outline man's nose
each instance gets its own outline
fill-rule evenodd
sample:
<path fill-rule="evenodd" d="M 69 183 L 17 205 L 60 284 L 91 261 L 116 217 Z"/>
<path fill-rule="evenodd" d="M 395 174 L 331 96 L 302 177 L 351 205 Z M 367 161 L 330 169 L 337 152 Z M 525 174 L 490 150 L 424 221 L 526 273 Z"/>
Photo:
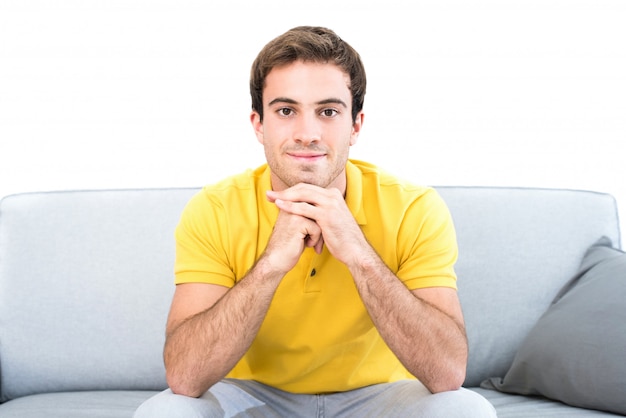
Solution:
<path fill-rule="evenodd" d="M 296 142 L 300 143 L 306 146 L 312 143 L 319 142 L 321 139 L 321 129 L 320 122 L 315 116 L 309 115 L 302 115 L 298 120 L 294 134 L 294 138 Z"/>

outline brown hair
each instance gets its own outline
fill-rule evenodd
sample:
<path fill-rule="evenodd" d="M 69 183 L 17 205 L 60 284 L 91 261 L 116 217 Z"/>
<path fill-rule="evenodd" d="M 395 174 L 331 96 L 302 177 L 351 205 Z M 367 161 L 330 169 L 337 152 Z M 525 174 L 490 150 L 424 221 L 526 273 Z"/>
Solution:
<path fill-rule="evenodd" d="M 262 98 L 266 77 L 273 68 L 289 64 L 299 60 L 308 62 L 337 64 L 350 78 L 349 88 L 352 96 L 352 118 L 354 122 L 358 113 L 362 110 L 366 88 L 366 79 L 365 70 L 358 53 L 331 30 L 323 27 L 301 26 L 288 31 L 269 42 L 260 52 L 252 65 L 250 79 L 250 91 L 252 102 L 252 109 L 258 113 L 263 121 L 263 105 Z"/>

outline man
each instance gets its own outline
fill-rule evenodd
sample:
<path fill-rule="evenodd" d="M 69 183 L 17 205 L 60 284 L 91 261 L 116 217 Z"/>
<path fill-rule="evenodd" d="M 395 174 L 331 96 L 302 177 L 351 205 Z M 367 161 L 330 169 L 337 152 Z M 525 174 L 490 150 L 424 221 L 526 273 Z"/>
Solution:
<path fill-rule="evenodd" d="M 434 190 L 410 185 L 393 178 L 369 164 L 348 159 L 349 148 L 356 143 L 364 121 L 362 109 L 366 83 L 365 72 L 358 53 L 329 29 L 298 26 L 268 43 L 254 62 L 251 73 L 252 126 L 265 151 L 267 164 L 203 189 L 188 203 L 176 231 L 176 289 L 168 319 L 164 357 L 169 389 L 144 403 L 136 417 L 236 417 L 250 416 L 293 417 L 496 416 L 491 404 L 474 392 L 459 388 L 465 379 L 467 344 L 453 266 L 457 256 L 456 238 L 448 210 Z"/>

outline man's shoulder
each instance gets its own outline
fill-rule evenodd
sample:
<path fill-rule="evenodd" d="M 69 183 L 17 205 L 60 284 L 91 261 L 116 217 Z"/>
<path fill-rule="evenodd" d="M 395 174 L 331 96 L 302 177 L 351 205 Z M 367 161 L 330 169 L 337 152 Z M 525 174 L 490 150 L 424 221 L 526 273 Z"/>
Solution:
<path fill-rule="evenodd" d="M 258 187 L 263 187 L 263 182 L 269 182 L 269 171 L 265 164 L 255 169 L 248 169 L 242 172 L 222 178 L 216 182 L 207 184 L 190 199 L 187 204 L 187 212 L 203 212 L 211 208 L 215 209 L 228 207 L 233 210 L 242 206 L 249 207 L 250 201 L 255 201 Z"/>
<path fill-rule="evenodd" d="M 362 178 L 363 189 L 367 191 L 368 188 L 373 187 L 379 188 L 381 192 L 396 193 L 406 193 L 414 196 L 418 196 L 431 193 L 433 191 L 432 187 L 427 186 L 399 177 L 384 169 L 378 166 L 368 162 L 357 160 L 350 160 L 350 164 L 359 172 Z"/>
<path fill-rule="evenodd" d="M 207 184 L 202 188 L 202 192 L 210 194 L 233 193 L 250 191 L 255 189 L 260 183 L 266 179 L 269 179 L 269 170 L 267 164 L 263 164 L 255 169 L 248 169 L 242 172 L 222 178 L 222 179 L 214 183 Z"/>

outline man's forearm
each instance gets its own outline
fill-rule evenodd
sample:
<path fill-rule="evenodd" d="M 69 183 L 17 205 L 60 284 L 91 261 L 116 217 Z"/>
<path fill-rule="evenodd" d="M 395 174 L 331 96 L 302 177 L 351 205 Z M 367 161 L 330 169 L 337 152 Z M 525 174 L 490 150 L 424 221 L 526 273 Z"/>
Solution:
<path fill-rule="evenodd" d="M 245 277 L 211 307 L 183 321 L 168 332 L 164 349 L 164 358 L 168 383 L 174 393 L 195 397 L 199 396 L 224 377 L 236 364 L 246 352 L 256 335 L 262 323 L 282 275 L 270 272 L 264 258 L 261 258 Z"/>
<path fill-rule="evenodd" d="M 373 249 L 352 266 L 349 266 L 359 292 L 371 318 L 385 342 L 408 370 L 433 392 L 457 389 L 464 381 L 467 357 L 467 343 L 464 325 L 434 305 L 415 296 L 387 267 Z"/>

